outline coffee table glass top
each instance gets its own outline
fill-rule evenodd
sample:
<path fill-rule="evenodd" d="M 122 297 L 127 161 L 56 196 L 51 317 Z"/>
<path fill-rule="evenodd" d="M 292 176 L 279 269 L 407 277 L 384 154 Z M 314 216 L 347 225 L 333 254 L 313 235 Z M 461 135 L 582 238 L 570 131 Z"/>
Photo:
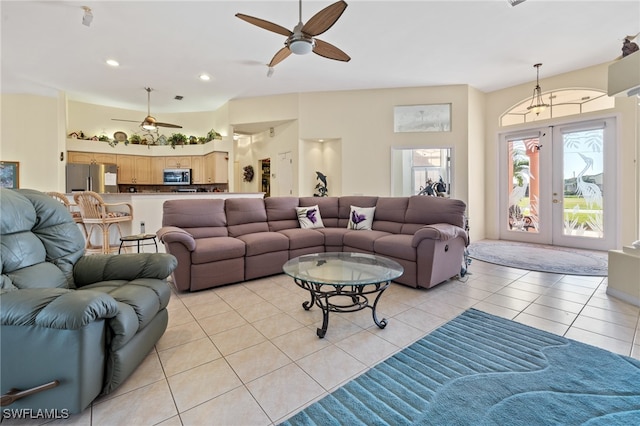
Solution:
<path fill-rule="evenodd" d="M 358 253 L 340 252 L 325 252 L 300 256 L 285 263 L 283 267 L 285 274 L 297 279 L 315 283 L 340 286 L 347 285 L 363 285 L 379 283 L 390 281 L 402 275 L 404 271 L 400 264 L 390 259 L 374 255 Z"/>

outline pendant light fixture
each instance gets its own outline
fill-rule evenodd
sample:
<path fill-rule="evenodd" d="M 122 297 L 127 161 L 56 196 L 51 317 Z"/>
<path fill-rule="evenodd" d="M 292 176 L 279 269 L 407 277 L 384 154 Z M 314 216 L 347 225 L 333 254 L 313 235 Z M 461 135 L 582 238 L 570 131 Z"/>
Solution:
<path fill-rule="evenodd" d="M 542 64 L 543 63 L 539 63 L 534 65 L 537 71 L 536 85 L 533 91 L 533 94 L 530 106 L 526 109 L 538 115 L 550 105 L 544 103 L 542 97 L 541 92 L 541 88 L 539 84 L 539 69 Z"/>

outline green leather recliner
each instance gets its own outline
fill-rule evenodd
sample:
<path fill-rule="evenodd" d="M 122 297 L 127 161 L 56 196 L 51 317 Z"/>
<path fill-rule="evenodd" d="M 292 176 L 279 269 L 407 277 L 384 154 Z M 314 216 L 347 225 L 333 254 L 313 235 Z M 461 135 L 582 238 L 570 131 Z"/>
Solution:
<path fill-rule="evenodd" d="M 175 256 L 163 253 L 151 253 L 84 256 L 84 237 L 71 215 L 62 204 L 44 193 L 32 190 L 12 190 L 1 188 L 0 193 L 0 269 L 0 387 L 3 408 L 62 410 L 74 413 L 84 410 L 98 395 L 111 393 L 138 367 L 165 331 L 168 319 L 167 308 L 171 292 L 166 280 L 178 264 Z M 47 389 L 36 393 L 19 392 L 39 387 Z M 18 399 L 24 393 L 29 395 Z"/>

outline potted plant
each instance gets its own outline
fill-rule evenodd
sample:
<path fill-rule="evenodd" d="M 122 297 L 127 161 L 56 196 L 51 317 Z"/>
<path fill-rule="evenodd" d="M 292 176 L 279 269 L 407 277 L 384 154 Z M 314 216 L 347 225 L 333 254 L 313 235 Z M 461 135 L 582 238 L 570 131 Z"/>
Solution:
<path fill-rule="evenodd" d="M 210 142 L 211 141 L 215 139 L 222 139 L 222 138 L 221 134 L 217 133 L 214 129 L 211 129 L 207 134 L 207 138 Z"/>
<path fill-rule="evenodd" d="M 174 133 L 167 139 L 171 146 L 174 150 L 176 145 L 182 145 L 186 144 L 188 139 L 187 136 L 181 133 Z"/>
<path fill-rule="evenodd" d="M 142 139 L 141 138 L 139 135 L 135 134 L 133 134 L 129 139 L 130 143 L 135 144 L 140 144 Z"/>

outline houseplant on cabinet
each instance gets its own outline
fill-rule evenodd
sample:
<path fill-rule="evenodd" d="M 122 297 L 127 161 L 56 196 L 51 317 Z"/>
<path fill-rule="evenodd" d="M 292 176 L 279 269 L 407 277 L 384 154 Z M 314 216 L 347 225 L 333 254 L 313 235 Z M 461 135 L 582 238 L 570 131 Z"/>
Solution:
<path fill-rule="evenodd" d="M 188 140 L 187 136 L 181 133 L 174 133 L 167 139 L 173 149 L 175 149 L 176 144 L 177 145 L 184 145 L 186 144 Z"/>

